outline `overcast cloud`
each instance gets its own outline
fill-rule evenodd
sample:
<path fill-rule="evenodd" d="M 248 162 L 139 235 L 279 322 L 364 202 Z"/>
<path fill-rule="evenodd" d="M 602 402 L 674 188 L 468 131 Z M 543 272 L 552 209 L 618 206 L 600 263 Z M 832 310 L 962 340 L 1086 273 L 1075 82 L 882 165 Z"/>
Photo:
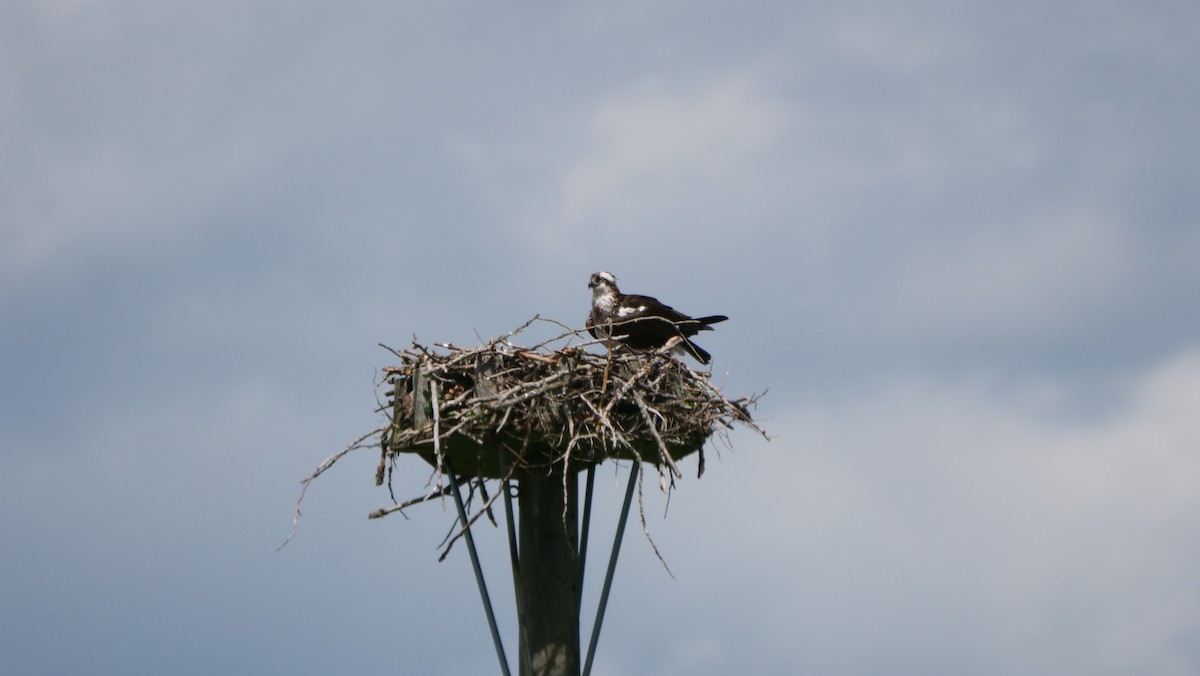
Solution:
<path fill-rule="evenodd" d="M 368 523 L 389 496 L 372 482 L 376 457 L 352 456 L 311 488 L 297 538 L 281 552 L 299 482 L 321 460 L 376 424 L 373 380 L 392 357 L 375 344 L 442 340 L 468 344 L 513 329 L 535 313 L 579 326 L 587 309 L 587 274 L 611 269 L 627 291 L 653 294 L 686 312 L 730 315 L 703 343 L 731 396 L 771 389 L 757 411 L 773 442 L 740 433 L 714 445 L 705 478 L 688 475 L 671 498 L 647 494 L 648 525 L 677 578 L 669 578 L 636 527 L 628 533 L 595 674 L 1197 674 L 1200 665 L 1200 314 L 1200 194 L 1194 185 L 1200 148 L 1200 9 L 1187 2 L 633 3 L 521 4 L 20 0 L 0 5 L 0 672 L 9 673 L 489 673 L 496 665 L 464 551 L 435 561 L 450 514 L 436 504 Z M 514 654 L 501 534 L 487 528 L 480 541 Z M 623 478 L 606 467 L 595 528 L 611 533 Z M 414 460 L 399 488 L 418 493 L 428 472 Z M 588 579 L 584 626 L 600 582 Z"/>

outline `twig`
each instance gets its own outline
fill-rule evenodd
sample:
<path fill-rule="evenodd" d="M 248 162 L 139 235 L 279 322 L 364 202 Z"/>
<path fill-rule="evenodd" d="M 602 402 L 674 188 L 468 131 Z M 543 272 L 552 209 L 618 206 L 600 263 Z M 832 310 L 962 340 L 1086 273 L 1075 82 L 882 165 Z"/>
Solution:
<path fill-rule="evenodd" d="M 667 446 L 656 428 L 656 426 L 648 411 L 648 407 L 645 403 L 640 394 L 634 393 L 634 399 L 641 412 L 642 416 L 649 431 L 653 437 L 658 447 L 661 459 L 670 469 L 673 475 L 678 478 L 682 478 L 682 474 L 673 459 Z M 661 414 L 658 414 L 661 419 Z"/>
<path fill-rule="evenodd" d="M 368 519 L 376 519 L 398 511 L 404 516 L 403 510 L 409 507 L 428 501 L 437 497 L 448 495 L 451 489 L 449 485 L 441 487 L 437 492 L 410 499 L 402 503 L 379 509 L 368 514 Z"/>
<path fill-rule="evenodd" d="M 494 496 L 487 500 L 483 506 L 475 512 L 457 533 L 449 541 L 446 545 L 438 560 L 443 561 L 449 553 L 456 541 L 463 536 L 466 532 L 483 514 L 489 510 L 493 502 L 504 492 L 502 488 Z M 501 483 L 510 480 L 518 466 L 519 462 L 515 461 L 501 481 Z"/>
<path fill-rule="evenodd" d="M 430 382 L 433 428 L 433 440 L 435 456 L 437 464 L 437 472 L 439 477 L 444 475 L 443 468 L 443 463 L 444 459 L 442 454 L 440 442 L 441 437 L 440 430 L 440 414 L 438 381 L 431 377 Z"/>
<path fill-rule="evenodd" d="M 302 488 L 296 503 L 293 522 L 291 531 L 285 540 L 277 548 L 277 552 L 285 546 L 295 537 L 298 529 L 298 522 L 301 516 L 301 506 L 308 488 L 313 480 L 329 469 L 344 456 L 359 448 L 374 446 L 378 444 L 363 444 L 366 440 L 382 432 L 385 428 L 379 427 L 361 436 L 337 453 L 329 457 L 323 462 L 305 479 L 301 483 Z"/>
<path fill-rule="evenodd" d="M 645 515 L 642 480 L 644 475 L 644 464 L 642 470 L 639 474 L 637 491 L 639 512 L 640 519 L 644 534 L 654 553 L 670 577 L 674 580 L 674 575 L 656 545 L 650 533 Z"/>

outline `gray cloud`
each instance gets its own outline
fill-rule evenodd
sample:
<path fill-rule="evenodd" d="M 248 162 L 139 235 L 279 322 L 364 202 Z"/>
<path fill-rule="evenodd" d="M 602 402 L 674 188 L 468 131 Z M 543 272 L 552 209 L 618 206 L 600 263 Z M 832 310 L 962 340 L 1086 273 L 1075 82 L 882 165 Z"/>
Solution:
<path fill-rule="evenodd" d="M 436 507 L 381 525 L 361 518 L 388 498 L 370 485 L 372 458 L 354 457 L 312 490 L 299 539 L 278 555 L 299 477 L 374 422 L 372 380 L 390 357 L 376 342 L 403 346 L 410 336 L 467 343 L 512 329 L 534 313 L 580 323 L 590 271 L 612 269 L 628 290 L 656 295 L 686 311 L 731 315 L 705 342 L 730 393 L 773 388 L 761 412 L 779 439 L 767 445 L 739 435 L 702 481 L 685 480 L 653 532 L 680 579 L 672 582 L 631 532 L 597 673 L 823 672 L 1188 673 L 1197 665 L 1195 595 L 1194 407 L 1200 205 L 1193 185 L 1200 74 L 1193 57 L 1200 12 L 1176 3 L 771 5 L 420 6 L 62 1 L 6 4 L 0 11 L 0 348 L 0 531 L 6 543 L 0 649 L 22 673 L 240 671 L 465 673 L 493 668 L 463 556 L 433 562 L 448 516 Z M 426 468 L 408 467 L 405 488 L 420 491 Z M 598 519 L 611 526 L 617 477 Z"/>

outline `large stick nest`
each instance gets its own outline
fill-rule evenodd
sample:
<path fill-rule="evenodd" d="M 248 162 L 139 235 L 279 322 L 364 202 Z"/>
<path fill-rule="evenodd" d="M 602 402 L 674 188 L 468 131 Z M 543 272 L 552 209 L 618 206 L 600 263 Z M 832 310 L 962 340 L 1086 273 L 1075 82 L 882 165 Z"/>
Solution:
<path fill-rule="evenodd" d="M 658 470 L 660 486 L 681 476 L 676 461 L 692 453 L 699 453 L 698 475 L 704 472 L 703 445 L 715 434 L 722 435 L 740 424 L 766 436 L 748 412 L 762 394 L 730 400 L 711 382 L 709 373 L 698 372 L 666 353 L 637 354 L 623 349 L 588 351 L 604 344 L 575 329 L 527 348 L 513 344 L 512 338 L 538 320 L 568 328 L 536 316 L 515 330 L 473 349 L 444 344 L 424 345 L 415 340 L 402 352 L 383 345 L 399 359 L 399 364 L 384 369 L 384 399 L 379 410 L 387 414 L 387 423 L 363 435 L 321 463 L 303 483 L 288 541 L 295 535 L 304 496 L 310 483 L 353 450 L 374 447 L 382 449 L 375 484 L 390 483 L 396 459 L 403 454 L 416 454 L 435 467 L 424 495 L 393 505 L 372 512 L 369 518 L 377 518 L 446 494 L 458 483 L 478 491 L 485 502 L 463 528 L 491 510 L 485 479 L 518 479 L 523 471 L 547 475 L 557 467 L 565 478 L 582 468 L 610 459 L 638 460 Z"/>
<path fill-rule="evenodd" d="M 699 473 L 703 473 L 703 444 L 714 432 L 729 430 L 739 423 L 760 432 L 747 409 L 758 397 L 729 400 L 712 383 L 709 376 L 666 354 L 636 354 L 618 347 L 601 355 L 581 349 L 595 340 L 572 346 L 579 332 L 571 332 L 532 347 L 518 347 L 510 339 L 530 323 L 515 331 L 473 349 L 440 343 L 431 348 L 414 341 L 411 347 L 397 353 L 401 364 L 384 369 L 390 423 L 380 436 L 383 455 L 377 482 L 382 482 L 385 462 L 399 453 L 416 453 L 438 469 L 460 476 L 503 478 L 521 470 L 548 471 L 551 464 L 563 462 L 571 471 L 611 458 L 638 459 L 676 477 L 682 476 L 675 461 L 694 452 L 700 452 Z"/>

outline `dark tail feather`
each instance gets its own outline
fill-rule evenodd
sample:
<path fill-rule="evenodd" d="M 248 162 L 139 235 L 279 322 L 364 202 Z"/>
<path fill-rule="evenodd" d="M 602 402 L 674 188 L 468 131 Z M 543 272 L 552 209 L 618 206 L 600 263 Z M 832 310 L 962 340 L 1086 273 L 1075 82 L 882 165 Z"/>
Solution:
<path fill-rule="evenodd" d="M 700 325 L 696 330 L 713 330 L 710 325 L 728 320 L 728 317 L 723 315 L 713 315 L 711 316 L 701 317 L 693 320 Z"/>
<path fill-rule="evenodd" d="M 711 355 L 705 350 L 686 338 L 684 338 L 680 344 L 690 355 L 703 365 L 709 364 L 711 360 Z"/>

